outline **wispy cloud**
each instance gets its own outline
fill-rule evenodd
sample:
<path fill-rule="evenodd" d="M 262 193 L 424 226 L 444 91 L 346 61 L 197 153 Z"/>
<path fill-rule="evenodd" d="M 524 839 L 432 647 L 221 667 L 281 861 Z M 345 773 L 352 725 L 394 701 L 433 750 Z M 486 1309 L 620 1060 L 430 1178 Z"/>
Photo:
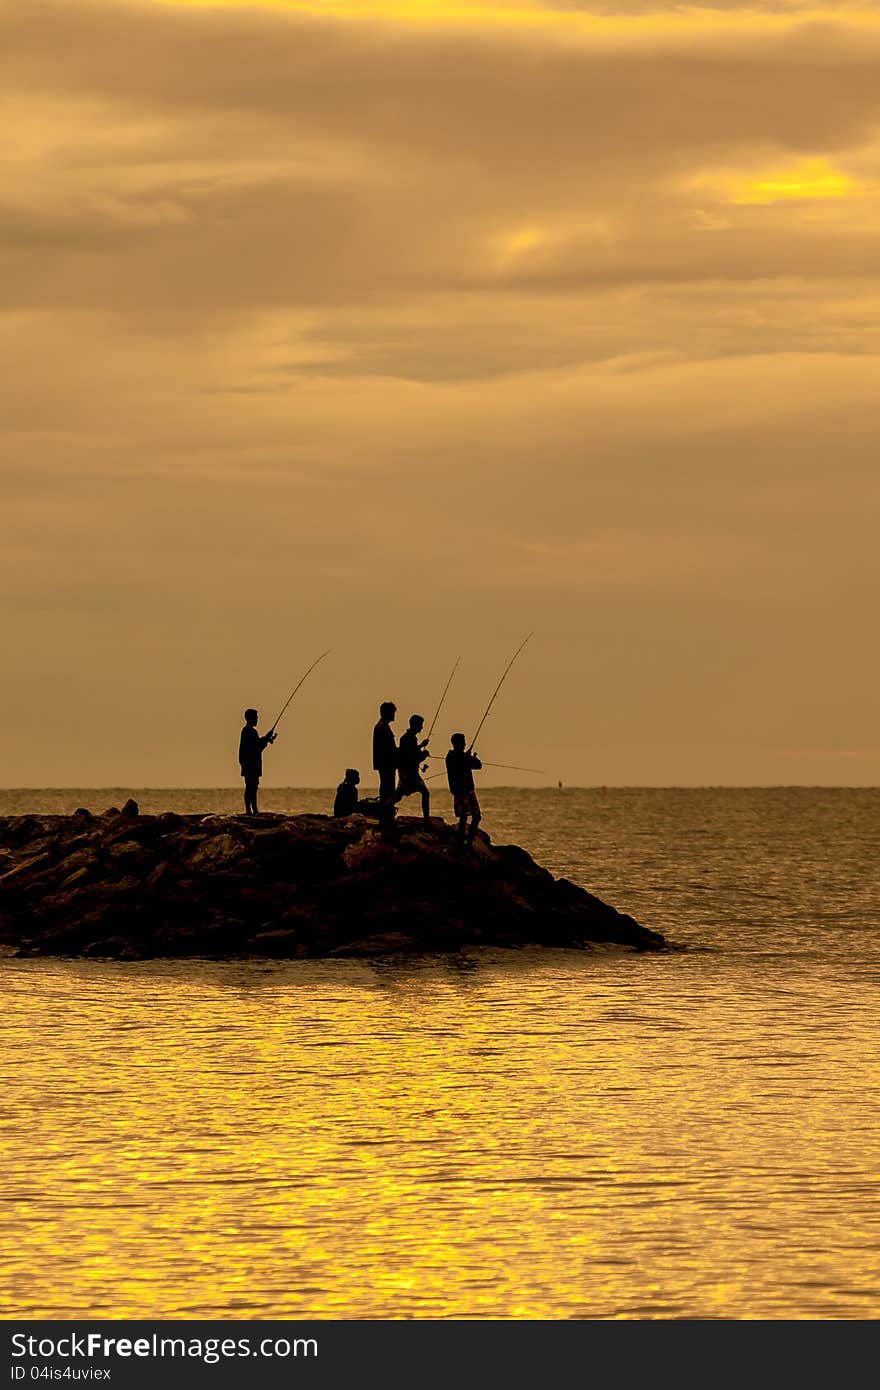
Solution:
<path fill-rule="evenodd" d="M 467 647 L 477 669 L 486 636 L 534 624 L 547 633 L 542 688 L 524 697 L 526 712 L 558 729 L 576 779 L 583 695 L 609 744 L 624 750 L 637 725 L 647 779 L 671 745 L 713 750 L 701 781 L 738 777 L 729 731 L 758 748 L 831 749 L 840 736 L 867 778 L 878 658 L 867 637 L 876 607 L 876 389 L 879 335 L 880 22 L 854 6 L 639 4 L 186 4 L 179 0 L 7 0 L 0 13 L 6 141 L 0 153 L 0 335 L 4 516 L 15 539 L 2 569 L 19 722 L 2 747 L 7 778 L 20 782 L 61 756 L 64 735 L 40 713 L 43 682 L 86 668 L 73 700 L 85 747 L 99 746 L 93 684 L 106 683 L 142 721 L 169 720 L 209 677 L 215 692 L 262 679 L 283 644 L 315 644 L 333 628 L 359 676 L 328 714 L 315 709 L 317 735 L 292 780 L 333 778 L 319 751 L 385 680 L 427 681 L 439 649 Z M 224 755 L 198 762 L 184 729 L 160 742 L 164 779 L 222 780 Z M 84 756 L 82 776 L 118 781 L 116 762 L 98 773 Z"/>

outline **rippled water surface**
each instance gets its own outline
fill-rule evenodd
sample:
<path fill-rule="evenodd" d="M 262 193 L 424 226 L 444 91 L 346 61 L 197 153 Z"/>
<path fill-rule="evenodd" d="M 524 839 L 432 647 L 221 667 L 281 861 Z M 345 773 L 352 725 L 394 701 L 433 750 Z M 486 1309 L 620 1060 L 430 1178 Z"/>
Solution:
<path fill-rule="evenodd" d="M 0 1303 L 8 1316 L 608 1317 L 876 1317 L 880 1303 L 878 1191 L 876 999 L 880 960 L 880 792 L 782 789 L 703 791 L 486 791 L 486 826 L 688 948 L 662 957 L 532 950 L 373 963 L 0 961 L 0 1085 L 4 1143 L 0 1176 Z M 0 813 L 119 804 L 126 792 L 0 793 Z M 141 792 L 141 809 L 238 809 L 232 792 Z M 326 809 L 325 792 L 267 792 L 267 808 Z"/>

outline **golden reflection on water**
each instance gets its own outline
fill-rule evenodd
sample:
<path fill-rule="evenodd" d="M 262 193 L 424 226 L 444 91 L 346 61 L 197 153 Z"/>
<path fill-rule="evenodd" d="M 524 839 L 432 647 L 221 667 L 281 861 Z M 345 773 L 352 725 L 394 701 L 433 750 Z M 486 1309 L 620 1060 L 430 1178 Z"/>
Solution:
<path fill-rule="evenodd" d="M 851 1317 L 876 1313 L 878 1283 L 876 1147 L 871 1124 L 878 1080 L 869 996 L 851 993 L 844 1008 L 836 979 L 811 961 L 763 974 L 713 952 L 655 958 L 529 952 L 378 967 L 355 963 L 132 963 L 7 961 L 0 986 L 5 1144 L 0 1186 L 5 1213 L 0 1240 L 0 1300 L 9 1315 L 149 1317 Z"/>

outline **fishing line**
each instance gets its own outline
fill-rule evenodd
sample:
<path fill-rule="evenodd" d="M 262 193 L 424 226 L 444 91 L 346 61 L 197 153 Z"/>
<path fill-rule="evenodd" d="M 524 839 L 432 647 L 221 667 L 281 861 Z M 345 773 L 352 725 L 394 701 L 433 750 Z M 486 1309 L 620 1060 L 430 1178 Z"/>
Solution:
<path fill-rule="evenodd" d="M 468 752 L 472 751 L 481 730 L 493 706 L 499 692 L 512 666 L 534 633 L 529 633 L 528 635 L 517 649 L 507 666 L 498 683 L 468 748 Z"/>
<path fill-rule="evenodd" d="M 455 674 L 461 661 L 460 655 L 456 660 L 442 693 L 441 697 L 430 726 L 427 733 L 426 739 L 430 739 L 432 733 Z"/>
<path fill-rule="evenodd" d="M 332 649 L 328 649 L 317 658 L 309 667 L 294 688 L 281 710 L 275 721 L 268 732 L 270 733 L 274 732 L 283 715 L 287 709 L 294 697 L 316 666 L 328 655 Z"/>

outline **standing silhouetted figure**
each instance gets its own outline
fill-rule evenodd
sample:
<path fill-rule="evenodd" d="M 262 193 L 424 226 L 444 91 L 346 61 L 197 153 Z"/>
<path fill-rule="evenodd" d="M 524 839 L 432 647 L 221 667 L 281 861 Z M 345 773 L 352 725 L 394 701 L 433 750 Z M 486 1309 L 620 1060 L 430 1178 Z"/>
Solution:
<path fill-rule="evenodd" d="M 393 820 L 395 800 L 395 776 L 398 764 L 398 753 L 392 725 L 396 715 L 396 707 L 393 702 L 382 702 L 379 711 L 380 718 L 373 730 L 373 768 L 379 772 L 379 786 L 380 820 L 387 823 Z"/>
<path fill-rule="evenodd" d="M 338 786 L 334 803 L 333 817 L 346 817 L 355 813 L 358 807 L 358 787 L 360 780 L 359 770 L 354 769 L 346 769 L 344 779 Z"/>
<path fill-rule="evenodd" d="M 472 844 L 477 827 L 481 819 L 481 812 L 474 785 L 473 771 L 481 768 L 482 764 L 477 755 L 466 749 L 466 739 L 464 734 L 456 733 L 451 736 L 451 747 L 445 759 L 449 789 L 453 796 L 455 814 L 458 818 L 458 836 L 462 843 Z M 466 823 L 470 818 L 470 826 L 466 833 Z"/>
<path fill-rule="evenodd" d="M 399 781 L 396 797 L 397 801 L 412 794 L 420 793 L 424 821 L 430 822 L 430 795 L 429 790 L 421 774 L 421 764 L 427 756 L 428 740 L 419 741 L 419 736 L 424 726 L 424 721 L 421 715 L 412 715 L 409 721 L 409 727 L 400 739 L 398 750 Z"/>
<path fill-rule="evenodd" d="M 244 711 L 245 724 L 241 732 L 239 750 L 239 758 L 241 774 L 244 779 L 244 801 L 246 814 L 255 816 L 258 812 L 257 797 L 260 778 L 262 774 L 262 753 L 264 748 L 275 741 L 276 735 L 273 730 L 263 737 L 259 735 L 256 727 L 258 718 L 257 710 L 250 708 Z"/>

